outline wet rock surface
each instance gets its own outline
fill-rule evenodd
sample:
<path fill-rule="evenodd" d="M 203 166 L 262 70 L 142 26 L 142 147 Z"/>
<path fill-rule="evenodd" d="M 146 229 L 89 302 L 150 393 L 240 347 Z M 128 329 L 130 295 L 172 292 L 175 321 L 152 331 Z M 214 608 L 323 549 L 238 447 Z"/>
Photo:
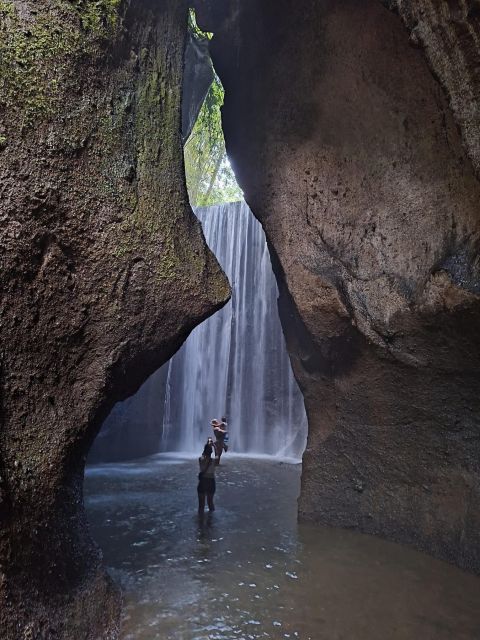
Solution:
<path fill-rule="evenodd" d="M 478 175 L 480 171 L 480 83 L 478 79 L 478 72 L 480 52 L 480 2 L 476 0 L 460 0 L 456 2 L 437 2 L 433 0 L 383 0 L 384 4 L 400 15 L 410 33 L 410 41 L 413 46 L 421 48 L 424 53 L 432 71 L 440 81 L 445 91 L 457 122 L 461 130 L 466 150 Z"/>
<path fill-rule="evenodd" d="M 0 544 L 0 624 L 2 639 L 116 637 L 119 598 L 100 564 L 100 554 L 88 535 L 82 501 L 84 458 L 99 426 L 114 403 L 131 393 L 178 348 L 193 327 L 227 301 L 230 289 L 189 207 L 184 182 L 180 133 L 183 56 L 187 11 L 177 0 L 156 2 L 26 2 L 0 2 L 0 194 L 2 289 L 1 323 Z"/>
<path fill-rule="evenodd" d="M 478 128 L 474 104 L 466 94 L 478 95 L 478 80 L 463 67 L 451 63 L 459 33 L 447 15 L 446 3 L 397 3 L 403 19 L 378 2 L 284 1 L 278 2 L 198 2 L 199 25 L 215 32 L 212 47 L 214 63 L 227 92 L 223 116 L 227 148 L 246 199 L 267 233 L 281 291 L 280 309 L 294 368 L 305 397 L 309 423 L 309 442 L 305 453 L 300 512 L 304 519 L 359 529 L 409 543 L 476 572 L 480 571 L 480 437 L 478 421 L 480 410 L 480 309 L 479 286 L 480 186 L 475 175 Z M 406 25 L 415 13 L 421 33 L 434 32 L 437 46 L 426 35 L 415 44 Z M 477 50 L 461 41 L 459 47 L 468 46 L 468 69 L 478 68 Z M 457 84 L 450 86 L 443 71 Z M 471 14 L 472 30 L 478 18 Z"/>

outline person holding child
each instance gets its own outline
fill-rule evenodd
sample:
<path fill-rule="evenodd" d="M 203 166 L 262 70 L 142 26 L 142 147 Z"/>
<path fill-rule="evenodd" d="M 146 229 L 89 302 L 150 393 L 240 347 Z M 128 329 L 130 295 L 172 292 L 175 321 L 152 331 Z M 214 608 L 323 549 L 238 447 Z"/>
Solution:
<path fill-rule="evenodd" d="M 228 451 L 228 432 L 226 418 L 224 416 L 221 421 L 214 419 L 211 422 L 215 438 L 214 448 L 215 450 L 215 464 L 218 466 L 220 463 L 220 459 L 223 451 Z"/>

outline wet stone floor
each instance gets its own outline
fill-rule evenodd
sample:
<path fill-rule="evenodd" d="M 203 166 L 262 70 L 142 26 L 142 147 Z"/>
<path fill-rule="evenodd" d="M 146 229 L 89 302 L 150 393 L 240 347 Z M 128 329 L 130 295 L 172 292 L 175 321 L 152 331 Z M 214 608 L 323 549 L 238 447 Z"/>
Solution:
<path fill-rule="evenodd" d="M 227 456 L 217 475 L 216 511 L 198 518 L 196 501 L 197 461 L 162 455 L 131 463 L 89 466 L 86 474 L 85 494 L 92 535 L 103 550 L 105 563 L 125 594 L 122 640 L 232 640 L 236 639 L 367 640 L 480 640 L 480 579 L 410 549 L 364 535 L 296 523 L 296 503 L 300 480 L 300 466 L 275 461 Z"/>

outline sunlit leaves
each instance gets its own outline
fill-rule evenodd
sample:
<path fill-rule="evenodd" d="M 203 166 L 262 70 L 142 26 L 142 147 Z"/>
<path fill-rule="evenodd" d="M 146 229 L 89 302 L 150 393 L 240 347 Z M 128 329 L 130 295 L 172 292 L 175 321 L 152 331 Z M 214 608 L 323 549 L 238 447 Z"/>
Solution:
<path fill-rule="evenodd" d="M 216 76 L 207 95 L 191 134 L 185 145 L 185 167 L 187 186 L 191 204 L 195 206 L 208 205 L 239 200 L 242 199 L 242 193 L 238 186 L 227 156 L 222 128 L 221 113 L 224 97 L 224 92 L 220 79 Z M 196 24 L 194 12 L 190 12 L 189 22 L 191 31 L 198 38 L 211 38 L 213 34 L 205 34 L 201 32 Z"/>

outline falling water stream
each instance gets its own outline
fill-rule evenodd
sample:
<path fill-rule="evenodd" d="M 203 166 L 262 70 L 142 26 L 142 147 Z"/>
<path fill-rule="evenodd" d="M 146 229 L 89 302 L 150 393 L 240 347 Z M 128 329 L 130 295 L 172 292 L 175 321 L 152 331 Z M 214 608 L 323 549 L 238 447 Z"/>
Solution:
<path fill-rule="evenodd" d="M 219 261 L 232 285 L 232 299 L 226 306 L 195 329 L 177 354 L 148 380 L 132 398 L 117 404 L 102 429 L 95 446 L 103 452 L 97 459 L 110 460 L 109 452 L 115 446 L 120 452 L 118 459 L 126 458 L 137 440 L 157 434 L 156 451 L 199 453 L 207 437 L 212 435 L 210 420 L 226 415 L 229 423 L 230 449 L 236 453 L 269 455 L 300 460 L 306 444 L 307 423 L 303 399 L 292 372 L 277 309 L 278 290 L 263 229 L 244 201 L 220 205 L 196 208 L 195 213 L 201 222 L 208 245 Z"/>
<path fill-rule="evenodd" d="M 196 215 L 201 221 L 208 245 L 218 259 L 232 285 L 232 299 L 225 308 L 195 329 L 181 350 L 169 361 L 161 446 L 164 451 L 197 451 L 210 433 L 210 418 L 225 415 L 229 417 L 230 447 L 235 452 L 289 456 L 299 460 L 305 446 L 306 420 L 302 397 L 292 373 L 277 310 L 278 291 L 263 230 L 244 202 L 195 209 Z"/>

